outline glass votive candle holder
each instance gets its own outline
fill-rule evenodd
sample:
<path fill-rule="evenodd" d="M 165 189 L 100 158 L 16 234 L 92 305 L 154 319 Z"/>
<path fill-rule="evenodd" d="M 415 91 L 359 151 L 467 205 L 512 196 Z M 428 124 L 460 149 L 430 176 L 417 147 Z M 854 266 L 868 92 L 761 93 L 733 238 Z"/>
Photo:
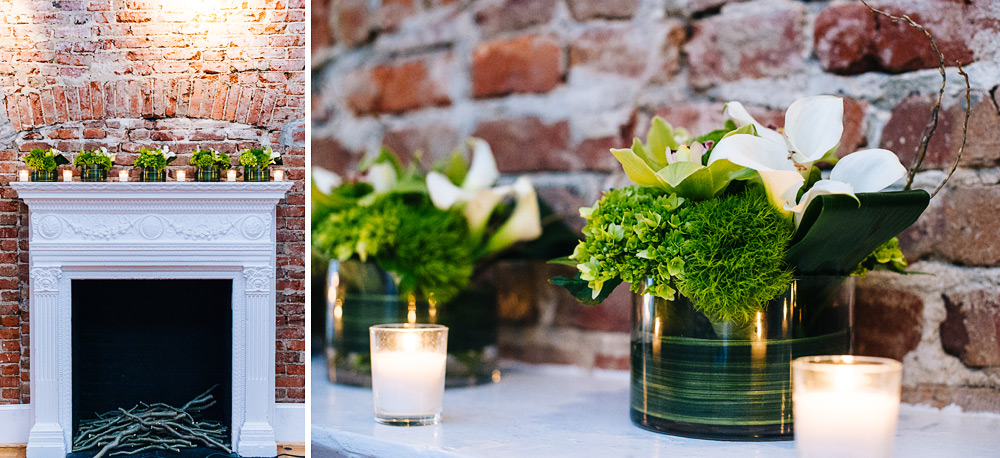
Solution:
<path fill-rule="evenodd" d="M 798 358 L 792 362 L 794 435 L 799 456 L 805 458 L 827 457 L 850 458 L 888 458 L 892 456 L 894 439 L 899 416 L 902 364 L 894 359 L 844 355 L 831 355 Z"/>
<path fill-rule="evenodd" d="M 370 327 L 371 365 L 375 421 L 382 424 L 404 426 L 415 426 L 436 424 L 440 421 L 443 407 L 448 328 L 442 325 L 426 324 L 383 324 Z"/>

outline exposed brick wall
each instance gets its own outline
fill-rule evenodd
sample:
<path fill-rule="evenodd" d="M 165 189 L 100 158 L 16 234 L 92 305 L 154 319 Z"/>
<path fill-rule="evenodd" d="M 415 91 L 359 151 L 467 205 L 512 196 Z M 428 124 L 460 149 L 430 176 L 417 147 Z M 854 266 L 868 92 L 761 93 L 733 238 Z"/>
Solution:
<path fill-rule="evenodd" d="M 423 149 L 425 163 L 446 156 L 462 138 L 475 134 L 492 142 L 502 172 L 531 174 L 542 198 L 580 227 L 575 208 L 593 203 L 603 189 L 627 182 L 607 148 L 627 146 L 633 136 L 643 136 L 654 114 L 698 133 L 718 127 L 724 102 L 741 99 L 760 121 L 781 126 L 785 107 L 798 97 L 829 92 L 845 96 L 845 130 L 839 155 L 864 147 L 888 147 L 909 163 L 939 85 L 935 61 L 920 33 L 872 16 L 859 3 L 838 1 L 760 0 L 742 2 L 723 0 L 510 0 L 387 2 L 328 0 L 313 8 L 325 15 L 313 18 L 313 163 L 343 172 L 356 165 L 362 154 L 384 142 L 406 154 Z M 906 0 L 874 2 L 897 14 L 908 13 L 929 27 L 951 66 L 956 59 L 967 65 L 975 91 L 969 143 L 959 173 L 918 224 L 902 236 L 915 270 L 936 273 L 937 277 L 873 275 L 859 282 L 858 349 L 904 359 L 907 400 L 939 404 L 953 402 L 972 409 L 1000 410 L 994 399 L 1000 397 L 1000 309 L 996 306 L 1000 295 L 1000 120 L 996 90 L 1000 75 L 1000 13 L 990 1 Z M 586 308 L 544 281 L 559 268 L 539 265 L 502 267 L 496 275 L 511 284 L 502 290 L 502 354 L 523 360 L 627 368 L 629 296 L 619 292 L 599 308 Z M 952 67 L 938 136 L 932 144 L 928 166 L 941 170 L 957 148 L 962 119 L 960 79 Z M 932 170 L 917 177 L 920 186 L 933 187 L 942 174 Z"/>
<path fill-rule="evenodd" d="M 187 166 L 192 151 L 209 146 L 233 155 L 241 148 L 261 144 L 270 145 L 283 154 L 287 178 L 296 183 L 277 208 L 277 332 L 276 399 L 280 402 L 304 402 L 304 254 L 305 76 L 305 4 L 303 0 L 211 0 L 203 2 L 178 2 L 170 0 L 96 0 L 66 1 L 0 0 L 0 153 L 0 226 L 0 403 L 29 403 L 29 332 L 27 209 L 7 183 L 14 179 L 23 153 L 35 147 L 54 147 L 67 153 L 103 146 L 118 154 L 118 164 L 109 175 L 116 177 L 120 166 L 130 167 L 139 147 L 168 145 L 181 155 L 169 173 Z"/>

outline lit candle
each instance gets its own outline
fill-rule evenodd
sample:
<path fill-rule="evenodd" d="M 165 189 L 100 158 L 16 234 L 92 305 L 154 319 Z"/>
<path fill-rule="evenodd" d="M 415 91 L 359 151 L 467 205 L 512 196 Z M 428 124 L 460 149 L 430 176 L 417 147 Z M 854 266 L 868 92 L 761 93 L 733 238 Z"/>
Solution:
<path fill-rule="evenodd" d="M 19 181 L 24 182 L 30 181 L 29 180 L 29 171 L 25 169 L 23 169 L 18 172 Z"/>
<path fill-rule="evenodd" d="M 185 171 L 183 170 L 178 170 L 176 173 L 176 181 L 179 182 L 184 182 L 186 177 Z"/>
<path fill-rule="evenodd" d="M 229 169 L 227 173 L 227 181 L 231 182 L 235 182 L 236 180 L 236 170 L 234 169 Z"/>
<path fill-rule="evenodd" d="M 273 181 L 283 181 L 284 175 L 283 170 L 275 170 L 273 173 Z"/>
<path fill-rule="evenodd" d="M 127 182 L 129 178 L 129 174 L 128 171 L 124 170 L 120 170 L 119 175 L 119 181 L 122 182 Z"/>
<path fill-rule="evenodd" d="M 793 408 L 795 441 L 800 457 L 891 457 L 899 413 L 901 376 L 902 364 L 892 359 L 852 356 L 819 356 L 796 359 L 793 363 Z"/>
<path fill-rule="evenodd" d="M 371 349 L 372 386 L 374 400 L 375 418 L 377 422 L 392 425 L 423 425 L 439 423 L 442 414 L 448 328 L 440 325 L 424 324 L 387 324 L 370 327 Z"/>
<path fill-rule="evenodd" d="M 64 169 L 63 172 L 63 181 L 65 182 L 69 182 L 73 181 L 73 174 L 72 170 L 68 169 Z"/>

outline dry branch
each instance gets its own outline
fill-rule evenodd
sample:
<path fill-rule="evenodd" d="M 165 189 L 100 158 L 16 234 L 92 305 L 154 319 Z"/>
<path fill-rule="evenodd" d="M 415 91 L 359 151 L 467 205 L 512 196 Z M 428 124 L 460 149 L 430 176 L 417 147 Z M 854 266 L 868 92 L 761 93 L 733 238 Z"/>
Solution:
<path fill-rule="evenodd" d="M 101 447 L 94 458 L 101 458 L 105 456 L 132 455 L 155 450 L 165 450 L 177 452 L 181 449 L 202 446 L 223 450 L 228 453 L 233 452 L 225 443 L 227 439 L 227 427 L 217 422 L 197 420 L 201 412 L 215 404 L 211 392 L 214 386 L 179 409 L 162 403 L 150 404 L 141 403 L 129 410 L 122 409 L 97 415 L 97 419 L 80 421 L 79 433 L 74 441 L 73 450 L 80 451 Z"/>

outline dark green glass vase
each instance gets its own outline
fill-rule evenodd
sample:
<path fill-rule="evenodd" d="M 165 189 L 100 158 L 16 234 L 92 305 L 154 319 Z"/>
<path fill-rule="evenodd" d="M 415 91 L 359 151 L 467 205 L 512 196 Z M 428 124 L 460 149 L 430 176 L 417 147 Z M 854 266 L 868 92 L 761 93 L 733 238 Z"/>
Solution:
<path fill-rule="evenodd" d="M 199 167 L 196 171 L 195 177 L 195 181 L 200 182 L 217 182 L 221 180 L 221 169 L 214 167 Z"/>
<path fill-rule="evenodd" d="M 81 181 L 86 182 L 100 182 L 107 181 L 107 170 L 101 166 L 97 165 L 83 165 L 81 168 Z"/>
<path fill-rule="evenodd" d="M 58 174 L 56 170 L 44 170 L 30 169 L 30 181 L 35 182 L 56 182 L 57 180 Z"/>
<path fill-rule="evenodd" d="M 270 177 L 269 167 L 252 167 L 244 166 L 244 181 L 251 182 L 267 182 L 271 181 L 271 175 Z"/>
<path fill-rule="evenodd" d="M 149 167 L 142 167 L 140 171 L 139 180 L 141 182 L 166 182 L 166 170 Z"/>
<path fill-rule="evenodd" d="M 467 290 L 445 304 L 435 304 L 428 301 L 401 297 L 393 276 L 379 268 L 376 263 L 353 261 L 331 261 L 327 281 L 326 345 L 330 380 L 339 384 L 359 386 L 371 386 L 369 327 L 376 324 L 393 323 L 434 323 L 448 326 L 448 358 L 446 368 L 446 387 L 480 385 L 499 379 L 497 340 L 497 301 L 495 292 L 488 290 Z"/>
<path fill-rule="evenodd" d="M 807 277 L 794 281 L 787 292 L 773 299 L 750 323 L 712 322 L 684 297 L 670 301 L 648 295 L 634 297 L 631 348 L 631 417 L 634 423 L 646 429 L 679 436 L 721 440 L 791 440 L 793 436 L 792 400 L 790 361 L 801 356 L 850 353 L 852 331 L 853 279 L 848 277 Z"/>

